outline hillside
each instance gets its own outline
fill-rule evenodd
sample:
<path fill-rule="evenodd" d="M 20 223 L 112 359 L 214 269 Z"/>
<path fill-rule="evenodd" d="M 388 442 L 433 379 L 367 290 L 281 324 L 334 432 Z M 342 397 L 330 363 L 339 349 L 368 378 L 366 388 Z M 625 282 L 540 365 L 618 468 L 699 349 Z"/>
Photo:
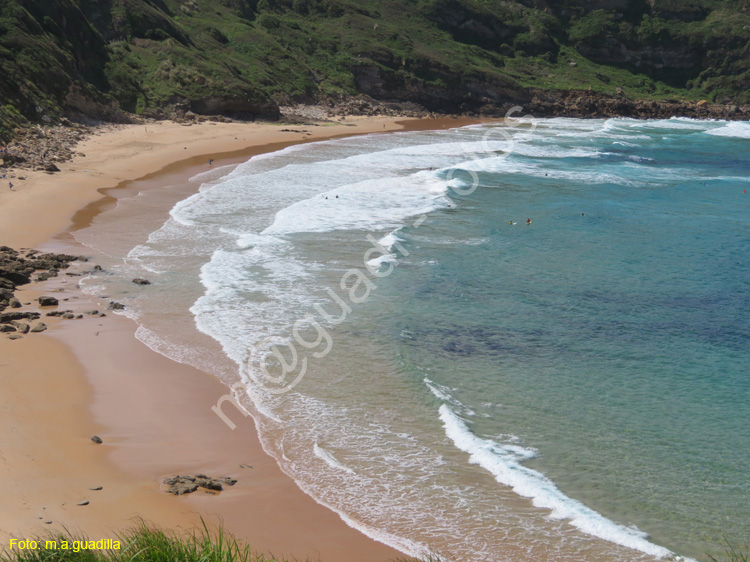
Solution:
<path fill-rule="evenodd" d="M 0 9 L 0 138 L 7 137 L 10 127 L 25 122 L 54 122 L 64 114 L 114 120 L 123 118 L 120 110 L 159 117 L 176 110 L 244 117 L 277 118 L 279 104 L 340 100 L 361 92 L 379 100 L 417 103 L 430 111 L 496 113 L 511 104 L 528 102 L 536 96 L 556 98 L 572 89 L 596 92 L 629 99 L 688 99 L 742 105 L 750 102 L 750 0 L 337 0 L 60 0 L 55 2 L 1 0 Z"/>

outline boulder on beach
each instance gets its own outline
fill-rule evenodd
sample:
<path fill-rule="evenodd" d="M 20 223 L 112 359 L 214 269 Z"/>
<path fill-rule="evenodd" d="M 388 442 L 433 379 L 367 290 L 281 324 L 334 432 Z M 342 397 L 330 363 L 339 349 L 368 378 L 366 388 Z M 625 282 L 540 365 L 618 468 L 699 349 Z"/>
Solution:
<path fill-rule="evenodd" d="M 135 278 L 131 281 L 135 284 L 140 285 L 149 285 L 152 283 L 151 282 L 145 279 L 141 278 Z"/>
<path fill-rule="evenodd" d="M 30 329 L 30 328 L 29 324 L 23 322 L 13 321 L 10 324 L 15 327 L 18 332 L 24 334 L 29 333 Z"/>
<path fill-rule="evenodd" d="M 189 475 L 182 475 L 166 478 L 163 482 L 167 486 L 166 492 L 176 495 L 184 495 L 194 492 L 200 488 L 212 491 L 222 491 L 224 486 L 232 486 L 237 483 L 237 480 L 229 477 L 214 478 L 203 474 L 197 474 L 193 476 Z"/>
<path fill-rule="evenodd" d="M 33 333 L 38 333 L 47 330 L 47 326 L 44 322 L 40 322 L 34 326 L 30 331 Z"/>
<path fill-rule="evenodd" d="M 47 296 L 39 296 L 38 301 L 40 306 L 56 306 L 60 303 L 59 302 L 55 297 Z"/>
<path fill-rule="evenodd" d="M 91 437 L 91 441 L 97 444 L 102 444 L 103 442 L 102 438 L 97 435 L 95 435 Z"/>
<path fill-rule="evenodd" d="M 40 316 L 40 314 L 36 312 L 24 312 L 19 311 L 15 312 L 6 312 L 0 313 L 0 323 L 8 323 L 15 320 L 32 319 L 38 319 Z"/>

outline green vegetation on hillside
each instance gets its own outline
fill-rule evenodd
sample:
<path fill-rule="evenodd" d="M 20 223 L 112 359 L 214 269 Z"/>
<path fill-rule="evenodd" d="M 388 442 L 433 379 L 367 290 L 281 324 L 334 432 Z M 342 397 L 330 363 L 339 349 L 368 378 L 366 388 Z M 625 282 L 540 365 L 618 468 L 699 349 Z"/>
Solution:
<path fill-rule="evenodd" d="M 276 117 L 278 104 L 325 101 L 363 93 L 384 101 L 415 102 L 433 111 L 452 112 L 478 111 L 528 100 L 535 90 L 583 89 L 614 94 L 619 87 L 628 97 L 648 99 L 705 99 L 722 103 L 750 104 L 750 0 L 404 0 L 62 0 L 55 2 L 7 0 L 0 4 L 0 123 L 0 139 L 13 124 L 54 120 L 63 112 L 115 119 L 118 106 L 129 112 L 159 115 L 175 107 L 200 113 Z"/>

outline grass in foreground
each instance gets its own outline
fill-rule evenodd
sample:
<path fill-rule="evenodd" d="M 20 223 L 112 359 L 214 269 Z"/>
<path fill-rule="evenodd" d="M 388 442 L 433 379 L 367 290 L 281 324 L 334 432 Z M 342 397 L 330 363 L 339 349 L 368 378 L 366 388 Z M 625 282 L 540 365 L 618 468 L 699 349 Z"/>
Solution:
<path fill-rule="evenodd" d="M 81 548 L 90 538 L 67 531 L 54 533 L 32 539 L 37 542 L 38 548 L 9 548 L 5 545 L 0 552 L 0 562 L 212 562 L 288 562 L 287 560 L 253 552 L 249 546 L 220 527 L 213 532 L 203 521 L 200 528 L 187 532 L 166 531 L 142 521 L 115 538 L 120 544 L 120 548 L 100 550 Z M 718 558 L 711 555 L 704 557 L 710 562 L 750 562 L 750 546 L 740 547 L 727 543 L 724 555 Z M 403 558 L 391 562 L 442 562 L 439 557 L 432 555 L 420 560 Z M 69 548 L 62 548 L 64 542 Z"/>
<path fill-rule="evenodd" d="M 81 548 L 81 544 L 90 541 L 89 537 L 68 531 L 53 533 L 31 539 L 38 544 L 37 548 L 9 548 L 5 544 L 0 552 L 0 562 L 288 562 L 287 559 L 266 556 L 252 551 L 249 546 L 220 527 L 213 532 L 203 520 L 200 528 L 186 532 L 167 531 L 141 521 L 116 537 L 121 548 L 100 550 Z M 431 556 L 421 562 L 440 562 L 437 557 Z M 401 559 L 393 562 L 420 562 L 414 559 Z M 61 548 L 65 542 L 69 548 Z"/>
<path fill-rule="evenodd" d="M 68 532 L 54 533 L 36 539 L 39 548 L 23 549 L 15 548 L 11 550 L 6 546 L 0 554 L 0 562 L 64 562 L 68 561 L 83 562 L 286 562 L 285 560 L 267 557 L 253 552 L 250 547 L 220 528 L 212 532 L 204 522 L 202 528 L 190 532 L 180 533 L 164 530 L 151 526 L 142 521 L 125 532 L 117 535 L 120 545 L 120 549 L 94 550 L 79 547 L 87 541 L 88 537 Z M 61 548 L 64 542 L 68 544 L 68 549 Z M 52 541 L 56 542 L 57 548 L 52 547 Z"/>

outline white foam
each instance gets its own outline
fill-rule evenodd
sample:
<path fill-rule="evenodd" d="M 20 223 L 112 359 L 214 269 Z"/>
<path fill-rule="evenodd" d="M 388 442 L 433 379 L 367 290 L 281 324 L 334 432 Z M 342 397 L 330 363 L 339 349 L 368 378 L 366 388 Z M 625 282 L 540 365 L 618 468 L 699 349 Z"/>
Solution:
<path fill-rule="evenodd" d="M 334 455 L 329 451 L 320 447 L 317 441 L 314 445 L 314 454 L 324 461 L 330 466 L 335 469 L 340 470 L 352 475 L 356 474 L 354 470 L 346 466 L 336 459 Z"/>
<path fill-rule="evenodd" d="M 390 178 L 367 180 L 342 186 L 335 189 L 295 203 L 281 210 L 276 214 L 273 224 L 260 234 L 286 235 L 303 232 L 324 232 L 336 230 L 377 230 L 398 226 L 408 217 L 425 214 L 447 205 L 447 201 L 443 197 L 447 192 L 447 182 L 429 174 L 415 174 L 406 178 Z"/>
<path fill-rule="evenodd" d="M 251 398 L 264 446 L 284 431 L 286 442 L 269 452 L 282 462 L 297 463 L 293 472 L 301 487 L 364 534 L 416 556 L 427 552 L 424 544 L 403 538 L 444 537 L 466 532 L 463 523 L 426 509 L 422 490 L 435 490 L 440 465 L 447 463 L 425 447 L 405 441 L 402 431 L 389 434 L 390 427 L 354 426 L 347 412 L 336 417 L 322 405 L 313 411 L 301 390 L 285 395 L 286 403 L 260 390 L 248 358 L 266 352 L 270 344 L 288 342 L 293 322 L 320 300 L 317 291 L 335 259 L 316 263 L 298 242 L 324 244 L 328 232 L 337 243 L 346 228 L 381 233 L 380 243 L 390 252 L 369 262 L 378 267 L 394 257 L 393 247 L 402 240 L 397 234 L 408 218 L 447 207 L 450 187 L 467 188 L 470 184 L 445 172 L 471 165 L 478 154 L 491 171 L 557 177 L 577 178 L 581 181 L 618 180 L 600 173 L 548 171 L 536 162 L 513 162 L 514 170 L 500 162 L 513 160 L 486 151 L 504 151 L 507 143 L 477 141 L 476 131 L 455 131 L 376 137 L 362 137 L 302 145 L 253 158 L 214 184 L 204 184 L 199 193 L 172 208 L 172 219 L 131 256 L 157 264 L 160 252 L 170 257 L 193 251 L 208 262 L 200 270 L 205 293 L 191 308 L 198 328 L 218 341 L 224 353 L 238 365 L 244 386 L 237 391 L 238 398 Z M 536 452 L 515 442 L 513 436 L 498 437 L 499 442 L 461 436 L 467 448 L 481 448 L 482 442 L 496 446 L 483 452 L 490 462 L 493 456 L 518 465 Z M 518 143 L 516 155 L 532 158 L 590 157 L 592 152 L 584 147 L 559 148 Z M 561 131 L 579 132 L 582 139 L 602 128 L 602 121 L 585 121 L 578 123 L 558 122 Z M 471 507 L 474 491 L 444 485 L 445 493 L 427 499 L 459 497 Z M 433 393 L 461 414 L 463 405 L 451 398 L 451 389 L 433 384 Z M 331 451 L 346 451 L 345 465 Z M 404 474 L 417 475 L 418 481 L 402 482 Z M 482 553 L 482 546 L 473 541 L 468 547 Z M 467 142 L 445 142 L 441 139 L 465 138 Z M 293 440 L 303 452 L 290 452 Z M 528 134 L 533 143 L 544 139 Z M 368 420 L 377 415 L 368 411 Z"/>
<path fill-rule="evenodd" d="M 717 136 L 746 139 L 750 139 L 750 123 L 746 122 L 731 122 L 721 127 L 706 131 L 706 134 Z"/>
<path fill-rule="evenodd" d="M 398 262 L 398 256 L 390 252 L 395 244 L 405 241 L 396 235 L 400 228 L 395 230 L 378 240 L 377 243 L 384 248 L 386 252 L 377 257 L 371 259 L 366 262 L 367 269 L 372 273 L 376 272 L 385 264 Z"/>
<path fill-rule="evenodd" d="M 493 474 L 498 482 L 510 487 L 521 496 L 531 498 L 534 506 L 549 509 L 551 518 L 569 520 L 571 524 L 587 534 L 634 549 L 659 558 L 664 558 L 674 555 L 671 551 L 648 541 L 646 534 L 636 529 L 616 524 L 578 501 L 566 496 L 542 473 L 524 466 L 520 462 L 526 459 L 523 447 L 502 445 L 488 439 L 482 439 L 471 432 L 464 421 L 454 414 L 446 404 L 439 407 L 439 414 L 447 435 L 459 449 L 470 455 L 470 463 L 478 465 Z"/>

